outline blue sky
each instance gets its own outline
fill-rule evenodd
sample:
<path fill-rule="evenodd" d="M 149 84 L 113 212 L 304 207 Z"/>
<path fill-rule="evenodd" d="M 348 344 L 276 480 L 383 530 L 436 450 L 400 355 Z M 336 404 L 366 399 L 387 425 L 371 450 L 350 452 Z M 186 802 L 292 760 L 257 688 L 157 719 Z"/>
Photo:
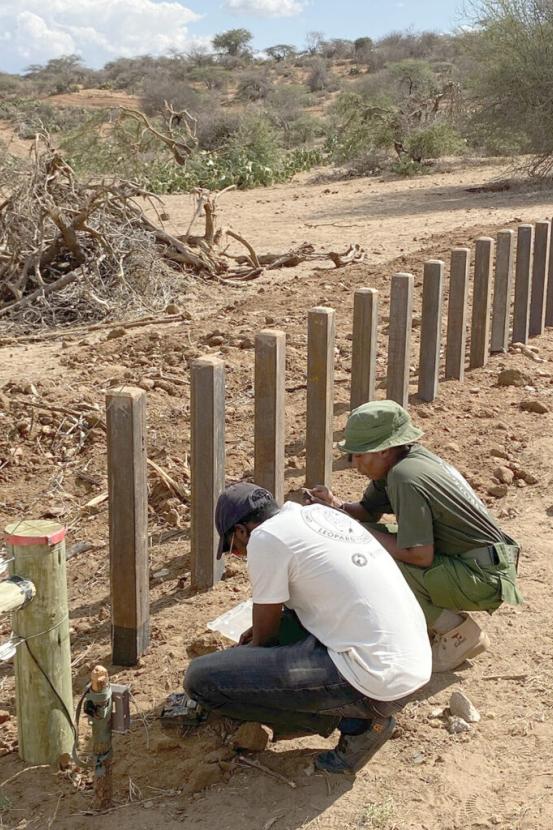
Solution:
<path fill-rule="evenodd" d="M 248 28 L 254 36 L 254 46 L 259 49 L 278 43 L 290 43 L 302 47 L 308 31 L 322 31 L 327 38 L 339 37 L 351 39 L 367 35 L 376 39 L 392 31 L 405 29 L 447 31 L 453 30 L 460 21 L 461 0 L 422 0 L 422 2 L 386 0 L 311 0 L 299 14 L 286 17 L 262 17 L 258 14 L 237 11 L 233 13 L 226 8 L 221 0 L 189 0 L 189 8 L 205 16 L 190 27 L 190 32 L 205 35 L 235 27 Z"/>
<path fill-rule="evenodd" d="M 258 50 L 280 43 L 289 43 L 302 48 L 307 32 L 320 31 L 329 39 L 336 37 L 354 39 L 361 36 L 380 37 L 391 31 L 411 29 L 418 30 L 452 31 L 461 21 L 460 9 L 463 0 L 426 0 L 416 3 L 411 0 L 279 0 L 0 0 L 0 71 L 21 72 L 28 64 L 43 63 L 52 58 L 71 53 L 79 54 L 86 64 L 96 68 L 113 59 L 144 54 L 160 55 L 171 49 L 185 51 L 195 46 L 208 45 L 213 34 L 232 28 L 247 28 L 254 36 L 253 46 Z"/>

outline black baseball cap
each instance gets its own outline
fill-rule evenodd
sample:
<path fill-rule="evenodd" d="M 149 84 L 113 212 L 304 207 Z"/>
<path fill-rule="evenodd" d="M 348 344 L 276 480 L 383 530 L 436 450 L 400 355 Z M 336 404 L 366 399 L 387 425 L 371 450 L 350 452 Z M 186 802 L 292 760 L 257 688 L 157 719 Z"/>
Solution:
<path fill-rule="evenodd" d="M 215 512 L 215 525 L 220 537 L 217 555 L 218 560 L 224 553 L 229 551 L 230 544 L 226 539 L 228 532 L 250 514 L 260 509 L 273 500 L 273 495 L 267 490 L 255 484 L 244 482 L 239 482 L 225 488 L 218 499 Z"/>

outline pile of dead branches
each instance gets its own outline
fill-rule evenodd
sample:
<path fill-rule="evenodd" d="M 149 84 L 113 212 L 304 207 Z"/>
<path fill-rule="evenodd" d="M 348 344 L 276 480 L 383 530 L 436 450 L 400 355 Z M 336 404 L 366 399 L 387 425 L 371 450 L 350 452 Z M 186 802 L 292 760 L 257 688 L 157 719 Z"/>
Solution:
<path fill-rule="evenodd" d="M 79 181 L 62 155 L 48 141 L 37 137 L 30 165 L 16 174 L 0 164 L 0 319 L 33 325 L 56 325 L 106 319 L 123 315 L 129 317 L 161 310 L 193 280 L 212 280 L 237 284 L 259 277 L 265 270 L 294 266 L 304 261 L 329 260 L 337 267 L 363 260 L 364 252 L 359 245 L 352 245 L 344 252 L 318 253 L 307 243 L 292 251 L 259 255 L 249 241 L 231 229 L 217 225 L 217 200 L 220 195 L 199 189 L 195 194 L 196 207 L 188 231 L 182 235 L 171 235 L 163 226 L 164 213 L 161 201 L 132 182 L 116 180 L 84 183 Z M 201 236 L 190 231 L 197 219 L 205 225 Z M 148 203 L 154 220 L 144 210 Z M 236 254 L 237 244 L 246 253 Z"/>
<path fill-rule="evenodd" d="M 139 201 L 145 195 L 133 183 L 119 182 L 81 183 L 58 151 L 51 148 L 48 143 L 36 140 L 30 167 L 4 179 L 0 168 L 0 292 L 0 317 L 27 323 L 58 324 L 104 318 L 123 309 L 128 313 L 159 310 L 170 298 L 174 275 L 165 265 L 157 249 L 155 228 L 145 216 Z"/>

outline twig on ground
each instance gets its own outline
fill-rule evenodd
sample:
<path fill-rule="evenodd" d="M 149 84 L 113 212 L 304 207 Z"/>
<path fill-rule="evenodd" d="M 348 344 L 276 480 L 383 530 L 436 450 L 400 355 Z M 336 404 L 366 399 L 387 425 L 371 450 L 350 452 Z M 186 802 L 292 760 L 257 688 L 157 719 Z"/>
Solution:
<path fill-rule="evenodd" d="M 294 789 L 297 787 L 296 783 L 256 761 L 249 759 L 241 755 L 237 759 L 242 763 L 274 778 L 286 784 Z"/>
<path fill-rule="evenodd" d="M 183 502 L 188 502 L 188 496 L 178 483 L 164 470 L 155 462 L 151 459 L 147 459 L 147 464 L 151 467 L 158 477 L 165 485 L 172 492 Z"/>
<path fill-rule="evenodd" d="M 19 771 L 7 779 L 0 783 L 0 789 L 17 778 L 21 775 L 25 773 L 39 769 L 50 769 L 50 765 L 46 764 L 47 765 L 37 765 L 25 768 Z"/>
<path fill-rule="evenodd" d="M 495 675 L 483 676 L 481 679 L 485 681 L 512 680 L 514 681 L 523 680 L 527 680 L 528 676 L 527 672 L 522 674 L 513 674 Z"/>
<path fill-rule="evenodd" d="M 89 810 L 83 810 L 71 815 L 91 816 L 106 815 L 121 809 L 137 806 L 156 800 L 173 797 L 181 794 L 182 790 L 168 790 L 162 793 L 148 797 L 138 801 L 128 801 L 126 802 L 101 811 Z"/>

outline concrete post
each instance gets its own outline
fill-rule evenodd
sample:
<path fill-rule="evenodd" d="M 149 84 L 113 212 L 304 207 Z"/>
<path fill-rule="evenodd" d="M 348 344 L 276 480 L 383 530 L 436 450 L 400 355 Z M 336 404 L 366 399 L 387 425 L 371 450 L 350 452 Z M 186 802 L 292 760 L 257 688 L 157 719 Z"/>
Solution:
<path fill-rule="evenodd" d="M 224 569 L 223 559 L 217 560 L 218 538 L 214 523 L 214 515 L 217 499 L 225 485 L 225 385 L 223 360 L 213 357 L 204 357 L 192 362 L 191 367 L 191 580 L 193 588 L 200 590 L 211 588 L 221 577 Z"/>
<path fill-rule="evenodd" d="M 420 350 L 418 396 L 425 401 L 431 401 L 436 398 L 438 390 L 441 338 L 444 262 L 437 260 L 426 261 L 424 268 Z"/>
<path fill-rule="evenodd" d="M 256 483 L 273 493 L 276 501 L 282 505 L 284 498 L 285 419 L 285 353 L 286 337 L 284 331 L 264 330 L 257 334 L 255 340 L 255 471 L 254 478 Z"/>
<path fill-rule="evenodd" d="M 350 406 L 351 410 L 375 398 L 377 344 L 378 330 L 378 291 L 371 288 L 362 288 L 354 292 L 351 380 L 351 391 Z"/>
<path fill-rule="evenodd" d="M 470 250 L 466 248 L 457 248 L 452 251 L 451 256 L 449 297 L 448 310 L 446 355 L 445 378 L 464 381 L 467 323 L 467 313 L 470 258 Z"/>
<path fill-rule="evenodd" d="M 408 404 L 409 380 L 411 348 L 412 312 L 414 279 L 411 274 L 399 273 L 392 276 L 390 303 L 390 313 L 389 336 L 387 390 L 388 399 L 394 400 L 405 408 Z"/>
<path fill-rule="evenodd" d="M 520 225 L 518 229 L 514 305 L 512 342 L 528 343 L 532 272 L 533 262 L 534 227 L 530 225 Z"/>
<path fill-rule="evenodd" d="M 551 222 L 547 221 L 536 222 L 535 229 L 534 251 L 530 308 L 529 335 L 533 337 L 543 334 L 545 326 L 545 320 L 550 248 Z"/>
<path fill-rule="evenodd" d="M 553 239 L 550 243 L 550 253 L 548 267 L 548 274 L 546 292 L 545 307 L 546 305 L 544 323 L 545 327 L 549 327 L 553 326 L 553 250 L 552 252 L 553 244 Z"/>
<path fill-rule="evenodd" d="M 149 587 L 146 426 L 146 393 L 139 388 L 125 387 L 107 393 L 107 429 L 110 555 L 112 630 L 112 660 L 115 665 L 132 666 L 149 646 Z"/>
<path fill-rule="evenodd" d="M 492 274 L 494 247 L 494 239 L 483 237 L 476 241 L 472 315 L 470 354 L 469 364 L 471 369 L 482 367 L 487 364 L 489 356 L 489 347 Z"/>
<path fill-rule="evenodd" d="M 317 484 L 331 485 L 332 473 L 333 417 L 334 360 L 335 338 L 335 309 L 324 307 L 317 307 L 310 310 L 308 316 L 308 358 L 307 381 L 307 419 L 306 442 L 306 485 L 311 488 Z"/>
<path fill-rule="evenodd" d="M 509 326 L 512 296 L 514 232 L 510 230 L 501 230 L 497 236 L 497 241 L 495 275 L 490 349 L 492 353 L 506 352 L 508 348 Z"/>

